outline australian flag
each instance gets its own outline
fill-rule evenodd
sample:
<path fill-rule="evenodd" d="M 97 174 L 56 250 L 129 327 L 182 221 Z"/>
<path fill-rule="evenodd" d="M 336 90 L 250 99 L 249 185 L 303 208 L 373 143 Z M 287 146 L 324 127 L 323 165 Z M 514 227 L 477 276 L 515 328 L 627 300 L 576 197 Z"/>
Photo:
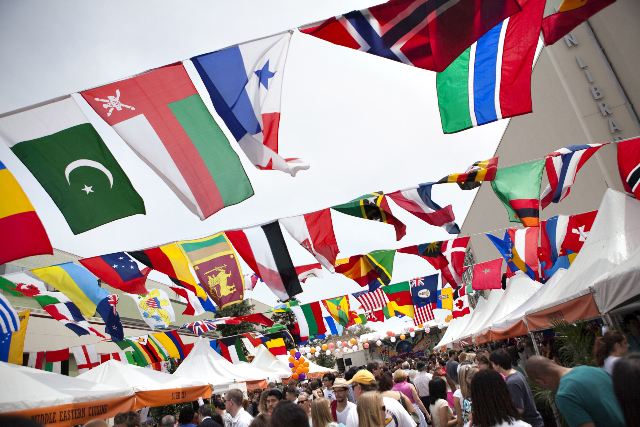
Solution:
<path fill-rule="evenodd" d="M 109 254 L 80 260 L 80 263 L 101 280 L 113 287 L 128 293 L 144 295 L 148 294 L 145 284 L 147 276 L 152 269 L 146 268 L 140 271 L 136 262 L 127 254 L 123 252 Z"/>
<path fill-rule="evenodd" d="M 124 333 L 122 324 L 118 313 L 116 309 L 116 305 L 118 300 L 118 295 L 109 295 L 102 300 L 97 306 L 96 310 L 101 316 L 105 322 L 105 331 L 111 335 L 112 342 L 121 341 L 124 339 Z"/>
<path fill-rule="evenodd" d="M 413 305 L 417 308 L 423 307 L 427 305 L 433 305 L 434 308 L 437 300 L 438 274 L 427 276 L 421 278 L 417 278 L 409 281 Z"/>

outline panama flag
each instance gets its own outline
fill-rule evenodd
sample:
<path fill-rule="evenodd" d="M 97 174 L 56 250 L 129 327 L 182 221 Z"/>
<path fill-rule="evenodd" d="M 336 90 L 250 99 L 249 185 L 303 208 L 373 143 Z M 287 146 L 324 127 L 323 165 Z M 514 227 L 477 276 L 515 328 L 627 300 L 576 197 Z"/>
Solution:
<path fill-rule="evenodd" d="M 148 166 L 164 181 L 189 210 L 203 220 L 227 206 L 239 203 L 253 195 L 253 190 L 238 156 L 206 107 L 182 64 L 178 63 L 162 67 L 144 74 L 84 92 L 83 96 L 101 118 L 107 122 Z"/>
<path fill-rule="evenodd" d="M 128 255 L 123 252 L 116 253 L 78 260 L 81 264 L 100 279 L 109 285 L 124 292 L 145 295 L 149 292 L 145 286 L 147 276 L 152 269 L 147 267 L 141 272 L 138 267 L 137 263 Z"/>
<path fill-rule="evenodd" d="M 334 264 L 339 250 L 334 232 L 330 209 L 328 208 L 320 211 L 308 214 L 280 219 L 279 221 L 294 239 L 308 251 L 328 270 L 333 273 L 335 270 Z"/>
<path fill-rule="evenodd" d="M 280 170 L 295 176 L 298 171 L 309 169 L 309 164 L 297 158 L 285 159 L 279 155 L 279 141 L 278 137 L 281 107 L 281 96 L 285 65 L 291 36 L 289 32 L 282 34 L 239 45 L 219 51 L 194 57 L 192 61 L 209 92 L 213 105 L 251 162 L 258 168 L 264 170 Z"/>
<path fill-rule="evenodd" d="M 387 194 L 395 202 L 401 207 L 429 224 L 442 227 L 450 234 L 457 234 L 461 232 L 455 221 L 455 217 L 451 205 L 442 208 L 432 200 L 431 195 L 432 184 L 422 184 L 415 188 L 402 190 Z"/>
<path fill-rule="evenodd" d="M 546 208 L 550 203 L 558 203 L 562 200 L 567 197 L 580 169 L 600 147 L 610 143 L 600 143 L 598 144 L 592 144 L 574 145 L 563 148 L 553 152 L 546 156 L 545 166 L 549 183 L 542 193 L 540 202 L 542 209 Z"/>

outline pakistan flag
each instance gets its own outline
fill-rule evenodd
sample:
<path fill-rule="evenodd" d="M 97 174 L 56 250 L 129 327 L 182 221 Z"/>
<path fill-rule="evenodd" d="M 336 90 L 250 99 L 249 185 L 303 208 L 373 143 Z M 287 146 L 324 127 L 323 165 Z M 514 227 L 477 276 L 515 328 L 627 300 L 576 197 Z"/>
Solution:
<path fill-rule="evenodd" d="M 44 188 L 63 214 L 74 234 L 79 234 L 115 220 L 136 214 L 145 214 L 144 202 L 94 128 L 72 98 L 69 98 L 0 119 L 0 136 Z"/>

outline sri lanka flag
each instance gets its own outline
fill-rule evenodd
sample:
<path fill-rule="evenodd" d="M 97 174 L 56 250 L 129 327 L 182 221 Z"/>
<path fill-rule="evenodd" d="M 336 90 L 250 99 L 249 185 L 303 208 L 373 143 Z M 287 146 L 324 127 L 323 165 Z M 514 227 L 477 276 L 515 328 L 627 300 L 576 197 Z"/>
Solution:
<path fill-rule="evenodd" d="M 522 11 L 511 16 L 491 29 L 461 55 L 445 70 L 437 75 L 436 82 L 441 119 L 444 133 L 453 133 L 506 118 L 532 112 L 531 91 L 531 75 L 533 62 L 542 22 L 543 11 L 545 4 L 545 0 L 521 0 Z"/>
<path fill-rule="evenodd" d="M 539 223 L 540 188 L 542 176 L 544 170 L 545 160 L 540 160 L 509 167 L 498 170 L 495 179 L 491 182 L 492 188 L 507 210 L 511 222 L 520 222 L 526 227 L 538 227 Z"/>

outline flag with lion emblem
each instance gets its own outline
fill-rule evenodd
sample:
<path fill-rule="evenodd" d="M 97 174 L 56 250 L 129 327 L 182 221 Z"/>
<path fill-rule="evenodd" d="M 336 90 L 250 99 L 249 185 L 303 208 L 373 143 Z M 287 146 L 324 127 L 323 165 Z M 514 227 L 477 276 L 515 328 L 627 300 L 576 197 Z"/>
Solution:
<path fill-rule="evenodd" d="M 128 294 L 135 302 L 145 322 L 153 329 L 156 327 L 164 328 L 168 327 L 170 323 L 175 321 L 175 314 L 169 298 L 166 292 L 160 289 L 151 289 L 147 295 Z"/>
<path fill-rule="evenodd" d="M 222 232 L 205 238 L 188 241 L 177 242 L 179 247 L 193 266 L 201 285 L 218 307 L 223 308 L 242 301 L 244 296 L 244 280 L 237 256 L 225 234 Z"/>

